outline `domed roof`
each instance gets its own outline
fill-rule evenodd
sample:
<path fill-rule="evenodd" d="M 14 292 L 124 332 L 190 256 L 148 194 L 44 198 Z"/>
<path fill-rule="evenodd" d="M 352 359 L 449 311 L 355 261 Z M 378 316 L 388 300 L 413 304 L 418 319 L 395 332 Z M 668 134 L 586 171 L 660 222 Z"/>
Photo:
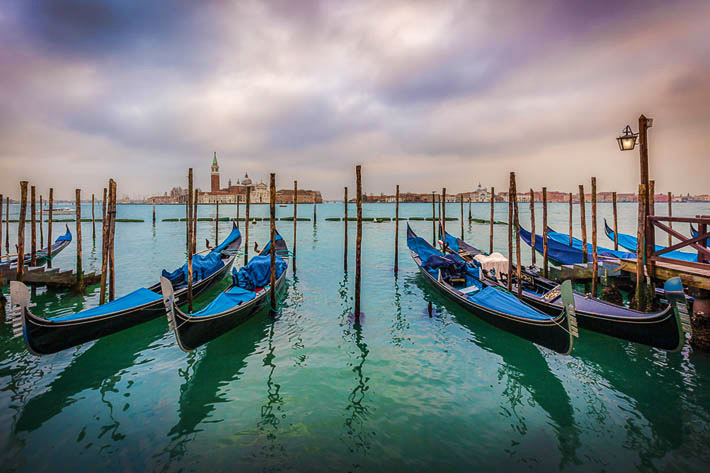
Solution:
<path fill-rule="evenodd" d="M 244 179 L 241 180 L 241 184 L 245 186 L 247 186 L 252 184 L 252 180 L 248 177 L 248 173 L 245 173 L 245 175 Z"/>

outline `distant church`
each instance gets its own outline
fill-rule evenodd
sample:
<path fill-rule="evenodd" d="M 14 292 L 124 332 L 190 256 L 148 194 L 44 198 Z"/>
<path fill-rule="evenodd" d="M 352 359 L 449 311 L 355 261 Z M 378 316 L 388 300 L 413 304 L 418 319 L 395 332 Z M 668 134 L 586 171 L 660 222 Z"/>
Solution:
<path fill-rule="evenodd" d="M 239 202 L 246 202 L 247 189 L 250 189 L 250 203 L 269 203 L 269 197 L 268 186 L 262 182 L 254 184 L 246 172 L 241 182 L 238 179 L 235 186 L 230 178 L 227 187 L 223 189 L 220 188 L 220 177 L 219 168 L 215 151 L 213 158 L 211 169 L 211 184 L 209 192 L 200 192 L 198 195 L 198 203 L 222 203 L 233 204 Z"/>

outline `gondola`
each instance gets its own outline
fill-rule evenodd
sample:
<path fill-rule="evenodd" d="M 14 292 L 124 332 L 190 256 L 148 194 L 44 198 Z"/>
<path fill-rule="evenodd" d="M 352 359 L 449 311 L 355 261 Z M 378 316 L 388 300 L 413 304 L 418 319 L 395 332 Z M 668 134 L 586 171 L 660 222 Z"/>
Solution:
<path fill-rule="evenodd" d="M 52 245 L 52 258 L 53 258 L 69 245 L 72 241 L 72 235 L 67 224 L 65 234 L 58 237 Z M 36 252 L 36 262 L 37 266 L 41 266 L 47 263 L 49 247 L 47 247 Z M 16 265 L 18 260 L 16 256 L 15 258 L 5 261 L 0 260 L 1 265 L 2 264 Z M 31 254 L 26 252 L 24 260 L 24 265 L 29 265 L 31 262 Z"/>
<path fill-rule="evenodd" d="M 568 264 L 584 264 L 584 252 L 583 254 L 584 243 L 577 238 L 573 238 L 573 244 L 569 246 L 569 236 L 565 234 L 555 232 L 550 228 L 548 228 L 548 258 L 555 264 L 561 265 Z M 618 251 L 598 246 L 596 251 L 601 259 L 636 259 L 636 254 L 632 252 Z M 520 235 L 522 240 L 527 244 L 532 247 L 532 233 L 520 226 Z M 544 243 L 542 235 L 537 235 L 535 241 L 535 249 L 539 254 L 544 254 Z M 588 260 L 590 260 L 593 251 L 591 243 L 587 243 L 587 248 Z"/>
<path fill-rule="evenodd" d="M 106 336 L 158 317 L 164 312 L 161 295 L 161 284 L 157 283 L 150 287 L 138 289 L 115 300 L 75 314 L 50 318 L 44 318 L 37 316 L 30 311 L 30 294 L 28 288 L 21 282 L 11 281 L 11 305 L 18 308 L 18 313 L 12 320 L 14 336 L 23 336 L 27 350 L 36 355 L 50 354 Z M 224 275 L 232 265 L 242 241 L 239 229 L 233 223 L 233 229 L 226 239 L 206 255 L 193 255 L 193 296 L 199 295 Z M 171 279 L 175 285 L 174 298 L 178 303 L 185 301 L 187 296 L 186 264 L 172 273 L 163 271 L 163 278 Z"/>
<path fill-rule="evenodd" d="M 574 338 L 578 336 L 572 292 L 570 282 L 566 281 L 561 288 L 562 297 L 565 301 L 565 309 L 559 309 L 557 315 L 551 316 L 523 302 L 497 285 L 480 278 L 480 265 L 474 262 L 469 264 L 456 254 L 445 255 L 433 247 L 424 239 L 416 235 L 408 225 L 407 230 L 407 242 L 411 255 L 423 276 L 431 285 L 478 317 L 492 325 L 562 354 L 568 354 L 572 352 Z"/>
<path fill-rule="evenodd" d="M 180 310 L 176 302 L 171 282 L 165 277 L 161 278 L 162 292 L 170 329 L 174 331 L 179 347 L 184 351 L 189 352 L 231 330 L 263 309 L 269 306 L 270 290 L 270 241 L 261 252 L 250 260 L 248 264 L 239 270 L 233 269 L 233 283 L 202 310 L 192 313 L 186 313 Z M 283 285 L 286 277 L 288 249 L 282 237 L 277 233 L 274 246 L 276 255 L 276 291 L 279 292 Z"/>
<path fill-rule="evenodd" d="M 632 235 L 618 233 L 617 237 L 619 246 L 635 253 L 637 249 L 637 237 Z M 696 254 L 676 250 L 665 253 L 661 256 L 668 258 L 696 262 L 698 261 L 698 255 Z M 606 220 L 604 220 L 605 234 L 611 241 L 615 241 L 615 233 L 613 229 L 611 229 Z M 664 251 L 665 247 L 659 245 L 655 245 L 654 252 Z"/>
<path fill-rule="evenodd" d="M 575 311 L 580 327 L 617 338 L 671 351 L 679 351 L 685 342 L 685 333 L 691 331 L 683 287 L 679 278 L 674 278 L 666 281 L 664 296 L 669 305 L 662 311 L 654 313 L 645 313 L 614 304 L 574 291 Z M 541 277 L 534 269 L 521 268 L 521 277 L 523 284 L 522 297 L 525 302 L 551 315 L 556 315 L 561 309 L 563 304 L 558 283 Z M 485 253 L 447 233 L 445 236 L 448 250 L 452 252 L 456 251 L 466 260 Z M 501 275 L 489 275 L 484 270 L 483 274 L 488 280 L 504 284 Z M 517 280 L 513 280 L 513 286 L 517 289 Z"/>

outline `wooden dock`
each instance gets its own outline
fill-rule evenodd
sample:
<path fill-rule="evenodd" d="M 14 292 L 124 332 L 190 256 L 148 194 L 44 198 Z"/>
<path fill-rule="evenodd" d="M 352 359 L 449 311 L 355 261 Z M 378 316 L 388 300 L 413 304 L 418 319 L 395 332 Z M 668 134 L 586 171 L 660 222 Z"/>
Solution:
<path fill-rule="evenodd" d="M 549 270 L 550 279 L 558 281 L 568 280 L 592 280 L 594 273 L 593 262 L 585 264 L 562 265 L 558 266 L 550 265 Z M 598 262 L 598 270 L 597 274 L 601 276 L 614 277 L 620 276 L 620 268 L 617 260 L 603 261 Z"/>
<path fill-rule="evenodd" d="M 49 269 L 43 266 L 32 267 L 24 265 L 24 278 L 23 282 L 28 285 L 39 286 L 63 287 L 67 288 L 77 285 L 77 278 L 74 270 L 54 268 Z M 17 269 L 16 265 L 4 264 L 0 264 L 0 285 L 4 285 L 16 279 Z M 86 285 L 98 283 L 101 277 L 100 273 L 91 272 L 89 273 L 84 273 L 83 278 Z"/>
<path fill-rule="evenodd" d="M 682 283 L 686 286 L 710 291 L 710 269 L 695 267 L 680 263 L 672 263 L 656 261 L 651 266 L 653 270 L 652 278 L 662 280 L 667 280 L 677 276 L 681 278 Z M 620 260 L 620 269 L 632 274 L 636 274 L 636 260 L 625 260 Z M 644 274 L 648 277 L 648 264 L 645 269 Z M 710 265 L 704 265 L 710 267 Z"/>

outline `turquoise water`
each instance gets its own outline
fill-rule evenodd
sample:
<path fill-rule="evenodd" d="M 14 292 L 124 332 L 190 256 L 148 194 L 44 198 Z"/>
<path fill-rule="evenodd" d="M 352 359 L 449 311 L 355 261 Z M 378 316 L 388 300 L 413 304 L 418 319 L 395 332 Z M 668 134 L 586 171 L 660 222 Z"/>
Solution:
<path fill-rule="evenodd" d="M 342 204 L 318 205 L 318 222 L 298 222 L 298 274 L 289 274 L 282 312 L 275 320 L 261 313 L 235 330 L 189 354 L 181 352 L 163 317 L 87 345 L 42 358 L 28 354 L 5 323 L 0 329 L 0 470 L 31 472 L 56 471 L 360 471 L 705 471 L 710 458 L 710 356 L 686 347 L 679 353 L 668 353 L 582 330 L 571 356 L 563 357 L 485 324 L 436 294 L 419 276 L 404 242 L 405 222 L 400 229 L 400 274 L 393 277 L 394 223 L 363 223 L 363 324 L 351 323 L 354 270 L 355 223 L 350 223 L 350 273 L 343 273 L 343 223 L 323 220 L 342 213 Z M 146 223 L 117 223 L 116 241 L 117 294 L 155 282 L 161 268 L 173 269 L 184 261 L 184 224 L 159 219 L 185 215 L 183 206 L 157 206 L 159 223 L 152 227 L 150 206 L 119 206 L 118 218 L 144 218 Z M 99 295 L 94 287 L 85 298 L 39 289 L 34 297 L 37 314 L 62 315 L 95 305 Z M 90 223 L 82 224 L 86 270 L 100 264 L 100 225 L 94 247 Z M 488 225 L 464 224 L 465 240 L 487 249 Z M 620 204 L 620 232 L 635 231 L 635 204 Z M 550 226 L 566 232 L 568 206 L 551 204 Z M 710 214 L 710 204 L 675 204 L 674 215 Z M 430 216 L 430 204 L 402 204 L 400 216 Z M 365 205 L 364 216 L 392 216 L 393 204 Z M 75 264 L 74 243 L 55 259 L 55 267 L 70 268 Z M 204 238 L 214 241 L 214 223 L 199 222 L 198 249 L 204 248 Z M 250 241 L 266 242 L 268 222 L 250 227 Z M 496 226 L 496 250 L 506 253 L 507 226 Z M 413 230 L 430 239 L 431 222 L 412 221 Z M 293 222 L 281 222 L 278 228 L 291 247 Z M 226 280 L 198 300 L 200 308 L 228 284 Z M 473 205 L 474 217 L 488 218 L 488 205 Z M 506 220 L 506 204 L 497 204 L 496 219 Z M 220 216 L 235 216 L 234 206 L 220 206 Z M 312 205 L 300 205 L 299 216 L 312 217 Z M 268 206 L 253 206 L 252 215 L 267 216 Z M 528 204 L 521 205 L 521 223 L 529 223 Z M 599 217 L 612 215 L 610 204 L 600 204 Z M 448 204 L 447 216 L 459 216 L 459 204 Z M 461 222 L 448 222 L 448 230 L 458 235 Z M 211 216 L 215 209 L 201 205 L 200 216 Z M 220 237 L 226 236 L 231 223 L 220 223 Z M 600 221 L 599 243 L 609 246 Z M 277 209 L 280 216 L 292 215 L 291 206 Z M 427 313 L 427 301 L 433 301 L 435 313 L 431 319 Z M 523 247 L 523 262 L 530 261 L 529 249 Z"/>

